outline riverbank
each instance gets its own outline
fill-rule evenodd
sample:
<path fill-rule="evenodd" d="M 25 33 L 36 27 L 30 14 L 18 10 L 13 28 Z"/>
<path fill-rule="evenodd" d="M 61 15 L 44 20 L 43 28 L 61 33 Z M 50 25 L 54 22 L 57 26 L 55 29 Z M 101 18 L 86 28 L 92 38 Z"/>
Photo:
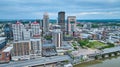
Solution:
<path fill-rule="evenodd" d="M 120 63 L 120 56 L 114 56 L 116 57 L 104 58 L 106 59 L 95 60 L 87 62 L 85 62 L 78 64 L 74 65 L 74 67 L 119 67 L 120 65 L 119 61 Z"/>
<path fill-rule="evenodd" d="M 117 57 L 115 56 L 120 56 L 120 49 L 119 51 L 120 47 L 120 46 L 116 46 L 118 47 L 109 48 L 105 48 L 107 49 L 102 50 L 98 53 L 89 54 L 85 55 L 78 56 L 80 54 L 76 53 L 77 54 L 78 54 L 76 57 L 74 54 L 70 55 L 74 60 L 72 62 L 73 65 L 77 65 L 85 62 L 89 62 L 103 59 L 108 58 Z M 84 52 L 85 52 L 85 51 L 84 50 Z M 88 50 L 88 52 L 89 52 L 89 51 Z M 81 52 L 80 51 L 80 53 L 81 53 Z"/>

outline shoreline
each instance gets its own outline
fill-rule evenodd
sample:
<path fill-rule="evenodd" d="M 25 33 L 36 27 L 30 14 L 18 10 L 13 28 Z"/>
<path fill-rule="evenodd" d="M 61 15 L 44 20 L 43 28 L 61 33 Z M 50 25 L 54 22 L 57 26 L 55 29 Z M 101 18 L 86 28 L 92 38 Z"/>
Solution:
<path fill-rule="evenodd" d="M 75 64 L 73 64 L 73 67 L 80 64 L 83 64 L 96 61 L 96 63 L 100 63 L 105 60 L 110 59 L 116 58 L 120 57 L 120 55 L 118 56 L 114 56 L 106 58 L 100 59 L 94 59 L 88 60 L 81 62 L 79 62 Z M 92 64 L 94 64 L 93 62 Z"/>

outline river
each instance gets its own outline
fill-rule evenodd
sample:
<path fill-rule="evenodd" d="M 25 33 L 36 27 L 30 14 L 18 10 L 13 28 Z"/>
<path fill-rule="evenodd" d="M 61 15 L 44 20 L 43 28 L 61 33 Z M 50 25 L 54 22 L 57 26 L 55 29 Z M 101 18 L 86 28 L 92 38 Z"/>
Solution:
<path fill-rule="evenodd" d="M 120 67 L 120 56 L 118 57 L 114 57 L 100 60 L 93 61 L 80 64 L 73 66 L 76 67 Z"/>

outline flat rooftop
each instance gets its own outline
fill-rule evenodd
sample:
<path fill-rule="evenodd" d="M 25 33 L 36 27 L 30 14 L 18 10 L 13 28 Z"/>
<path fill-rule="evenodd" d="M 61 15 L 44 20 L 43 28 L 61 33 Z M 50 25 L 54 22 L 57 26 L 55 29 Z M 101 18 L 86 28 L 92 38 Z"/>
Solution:
<path fill-rule="evenodd" d="M 0 37 L 0 41 L 6 39 L 6 37 Z"/>
<path fill-rule="evenodd" d="M 1 52 L 10 52 L 13 47 L 8 47 Z"/>
<path fill-rule="evenodd" d="M 52 44 L 44 44 L 41 46 L 46 47 L 54 47 L 56 45 Z"/>

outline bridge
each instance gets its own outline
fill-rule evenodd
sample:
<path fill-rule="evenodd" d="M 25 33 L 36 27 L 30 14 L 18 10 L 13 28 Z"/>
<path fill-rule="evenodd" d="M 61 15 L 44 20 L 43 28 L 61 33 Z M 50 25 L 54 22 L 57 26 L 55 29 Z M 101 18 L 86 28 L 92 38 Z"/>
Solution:
<path fill-rule="evenodd" d="M 108 48 L 105 49 L 101 51 L 103 51 L 102 54 L 106 54 L 115 52 L 120 51 L 120 46 L 116 46 L 118 47 Z"/>
<path fill-rule="evenodd" d="M 120 46 L 118 46 L 111 48 L 107 48 L 100 51 L 102 52 L 95 54 L 94 53 L 94 57 L 97 59 L 107 58 L 108 57 L 120 55 Z"/>

